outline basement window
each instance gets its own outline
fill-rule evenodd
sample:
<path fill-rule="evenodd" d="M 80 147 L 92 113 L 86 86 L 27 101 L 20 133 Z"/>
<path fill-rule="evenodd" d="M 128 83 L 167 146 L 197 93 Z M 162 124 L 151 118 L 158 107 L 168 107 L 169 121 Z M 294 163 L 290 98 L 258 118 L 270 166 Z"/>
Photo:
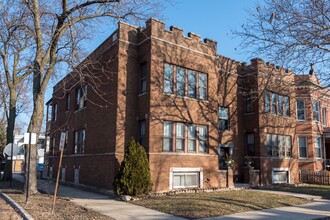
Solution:
<path fill-rule="evenodd" d="M 272 172 L 272 183 L 275 184 L 289 183 L 290 182 L 289 179 L 289 170 L 286 168 L 274 168 Z"/>

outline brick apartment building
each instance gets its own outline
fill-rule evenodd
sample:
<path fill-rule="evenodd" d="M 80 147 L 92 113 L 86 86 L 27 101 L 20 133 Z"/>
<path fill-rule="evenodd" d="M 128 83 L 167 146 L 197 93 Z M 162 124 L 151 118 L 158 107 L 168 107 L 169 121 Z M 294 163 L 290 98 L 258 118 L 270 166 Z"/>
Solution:
<path fill-rule="evenodd" d="M 58 167 L 60 133 L 64 131 L 68 134 L 62 165 L 62 181 L 72 182 L 111 190 L 115 174 L 123 158 L 125 147 L 132 136 L 139 141 L 146 150 L 150 165 L 154 191 L 164 191 L 178 188 L 199 187 L 223 187 L 221 169 L 225 169 L 224 159 L 229 156 L 235 160 L 235 180 L 244 181 L 245 157 L 254 160 L 254 169 L 259 171 L 258 182 L 264 184 L 287 182 L 293 183 L 298 181 L 299 169 L 317 170 L 325 168 L 325 160 L 329 155 L 326 131 L 328 97 L 315 75 L 297 76 L 291 72 L 254 58 L 249 65 L 235 61 L 217 54 L 217 43 L 209 39 L 201 40 L 200 36 L 193 33 L 183 36 L 183 30 L 173 26 L 167 31 L 163 22 L 151 18 L 143 28 L 119 22 L 118 29 L 78 66 L 75 71 L 71 72 L 54 87 L 53 98 L 48 102 L 47 129 L 51 142 L 48 160 L 49 175 L 55 177 Z"/>

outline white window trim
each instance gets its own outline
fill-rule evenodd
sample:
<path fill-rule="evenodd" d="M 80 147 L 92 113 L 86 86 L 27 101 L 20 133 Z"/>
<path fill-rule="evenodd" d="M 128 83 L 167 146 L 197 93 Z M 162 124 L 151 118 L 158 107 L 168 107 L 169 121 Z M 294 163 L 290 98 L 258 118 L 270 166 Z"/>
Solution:
<path fill-rule="evenodd" d="M 306 104 L 304 99 L 296 99 L 296 117 L 297 121 L 306 121 Z M 302 100 L 304 103 L 304 119 L 302 120 L 303 119 L 298 119 L 298 109 L 297 102 L 298 100 Z"/>
<path fill-rule="evenodd" d="M 308 159 L 308 141 L 307 136 L 299 136 L 297 137 L 298 151 L 298 158 L 301 159 Z M 300 151 L 299 142 L 299 138 L 305 138 L 306 142 L 306 157 L 300 157 Z"/>
<path fill-rule="evenodd" d="M 291 183 L 290 176 L 290 172 L 289 168 L 273 168 L 272 171 L 272 184 L 274 184 L 274 181 L 273 176 L 274 172 L 281 171 L 287 171 L 288 173 L 288 183 Z"/>
<path fill-rule="evenodd" d="M 203 168 L 195 167 L 190 168 L 184 167 L 172 167 L 170 168 L 169 177 L 169 189 L 172 190 L 173 190 L 173 173 L 178 172 L 199 172 L 200 174 L 199 184 L 200 188 L 203 188 Z"/>
<path fill-rule="evenodd" d="M 315 157 L 318 161 L 319 160 L 323 158 L 322 146 L 323 148 L 323 140 L 321 136 L 319 136 L 317 137 L 314 138 L 314 149 Z M 321 157 L 317 157 L 316 154 L 316 142 L 317 144 L 316 140 L 319 139 L 320 137 L 321 142 L 320 140 L 320 147 Z"/>

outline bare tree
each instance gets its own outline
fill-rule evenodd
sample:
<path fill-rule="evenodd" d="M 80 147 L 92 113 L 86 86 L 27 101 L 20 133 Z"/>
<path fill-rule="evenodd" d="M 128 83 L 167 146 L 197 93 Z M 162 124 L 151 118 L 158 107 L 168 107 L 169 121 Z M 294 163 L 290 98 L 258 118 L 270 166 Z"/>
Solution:
<path fill-rule="evenodd" d="M 3 109 L 7 124 L 6 133 L 6 143 L 13 143 L 14 139 L 14 129 L 17 115 L 23 111 L 28 106 L 29 100 L 27 95 L 28 91 L 28 85 L 26 81 L 27 76 L 31 73 L 32 66 L 27 61 L 24 57 L 29 57 L 27 49 L 30 48 L 32 41 L 31 42 L 32 33 L 24 24 L 24 20 L 26 15 L 19 5 L 16 13 L 12 13 L 11 9 L 15 7 L 15 2 L 7 1 L 0 4 L 0 49 L 0 74 L 1 78 L 0 81 L 1 101 L 2 105 L 0 105 Z"/>
<path fill-rule="evenodd" d="M 322 79 L 326 80 L 330 79 L 329 75 L 324 73 L 329 72 L 330 50 L 330 0 L 265 0 L 261 4 L 256 6 L 256 9 L 250 10 L 250 15 L 245 24 L 242 25 L 240 30 L 235 30 L 234 33 L 237 36 L 242 38 L 242 48 L 252 56 L 262 56 L 261 58 L 266 59 L 280 65 L 293 70 L 298 73 L 306 72 L 311 64 L 315 64 Z"/>
<path fill-rule="evenodd" d="M 31 65 L 26 69 L 31 71 L 32 81 L 33 110 L 28 129 L 29 132 L 37 133 L 38 138 L 42 125 L 44 110 L 44 101 L 46 89 L 51 79 L 57 71 L 62 69 L 66 66 L 72 67 L 76 71 L 74 67 L 81 59 L 79 51 L 81 40 L 92 33 L 92 27 L 97 25 L 101 18 L 104 19 L 108 18 L 112 21 L 124 20 L 137 21 L 143 20 L 157 13 L 161 9 L 160 3 L 165 1 L 155 0 L 79 0 L 75 1 L 59 0 L 54 1 L 36 0 L 13 0 L 15 1 L 4 0 L 2 4 L 5 5 L 12 2 L 13 6 L 8 12 L 8 17 L 15 17 L 14 13 L 22 13 L 22 25 L 26 28 L 24 34 L 31 34 L 31 46 L 25 50 L 24 57 L 20 57 L 26 64 Z M 30 175 L 29 192 L 32 194 L 37 193 L 36 166 L 36 148 L 34 145 L 31 151 Z M 17 34 L 15 30 L 13 34 Z"/>

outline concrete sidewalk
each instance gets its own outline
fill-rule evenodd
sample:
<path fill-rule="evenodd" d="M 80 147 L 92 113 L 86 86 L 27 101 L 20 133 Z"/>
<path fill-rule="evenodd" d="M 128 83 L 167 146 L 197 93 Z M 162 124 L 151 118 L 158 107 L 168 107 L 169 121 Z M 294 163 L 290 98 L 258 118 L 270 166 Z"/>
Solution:
<path fill-rule="evenodd" d="M 184 220 L 184 218 L 177 217 L 142 207 L 116 200 L 112 196 L 87 191 L 63 185 L 59 185 L 58 196 L 69 198 L 74 202 L 79 205 L 89 208 L 118 220 L 163 220 L 167 219 L 172 220 Z M 255 211 L 252 211 L 217 217 L 205 218 L 202 220 L 224 220 L 247 219 L 255 219 L 278 220 L 282 219 L 287 220 L 291 219 L 308 220 L 330 216 L 330 200 L 326 200 L 322 199 L 318 196 L 314 196 L 302 194 L 298 194 L 274 191 L 262 190 L 251 190 L 254 191 L 259 191 L 267 193 L 272 193 L 288 195 L 304 198 L 313 201 L 305 205 L 297 206 L 293 206 Z M 55 187 L 53 182 L 39 179 L 38 182 L 38 188 L 51 194 L 53 193 Z M 23 182 L 23 176 L 16 174 L 12 178 Z"/>
<path fill-rule="evenodd" d="M 184 218 L 177 217 L 139 206 L 128 203 L 121 201 L 116 200 L 111 196 L 87 191 L 63 185 L 59 185 L 58 191 L 57 195 L 63 197 L 69 198 L 73 202 L 84 207 L 94 210 L 107 216 L 109 216 L 117 220 L 168 220 L 184 220 Z M 51 181 L 44 180 L 42 179 L 38 179 L 38 188 L 43 191 L 48 193 L 53 194 L 55 188 L 55 184 Z M 13 178 L 19 181 L 23 182 L 23 176 L 18 174 L 14 174 Z"/>

